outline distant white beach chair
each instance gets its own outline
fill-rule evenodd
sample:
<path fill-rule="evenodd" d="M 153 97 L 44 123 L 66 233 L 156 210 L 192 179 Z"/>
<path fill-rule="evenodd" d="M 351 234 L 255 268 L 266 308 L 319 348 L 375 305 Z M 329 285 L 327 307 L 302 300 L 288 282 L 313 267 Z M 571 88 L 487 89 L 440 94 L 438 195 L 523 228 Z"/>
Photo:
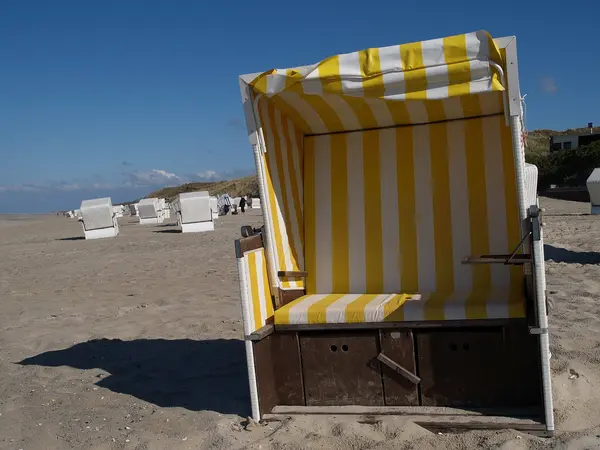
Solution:
<path fill-rule="evenodd" d="M 600 214 L 600 168 L 595 168 L 591 174 L 588 178 L 586 182 L 587 188 L 590 196 L 591 210 L 591 214 L 595 215 Z"/>
<path fill-rule="evenodd" d="M 219 215 L 218 200 L 216 196 L 211 196 L 209 199 L 210 206 L 213 220 L 217 219 Z"/>
<path fill-rule="evenodd" d="M 164 219 L 170 219 L 171 217 L 171 211 L 172 207 L 171 203 L 165 201 L 164 206 L 163 213 Z"/>
<path fill-rule="evenodd" d="M 227 194 L 222 194 L 217 200 L 217 204 L 219 213 L 218 214 L 222 216 L 222 215 L 226 215 L 231 212 L 232 201 L 231 197 Z"/>
<path fill-rule="evenodd" d="M 190 232 L 201 232 L 214 230 L 214 225 L 210 202 L 210 198 L 207 191 L 198 191 L 179 194 L 174 204 L 175 211 L 177 212 L 178 226 L 183 233 Z"/>
<path fill-rule="evenodd" d="M 137 212 L 136 205 L 134 204 L 129 204 L 129 211 L 131 216 L 137 216 Z"/>
<path fill-rule="evenodd" d="M 82 201 L 80 209 L 81 219 L 84 234 L 86 239 L 94 239 L 118 236 L 119 232 L 119 226 L 113 208 L 110 197 L 96 199 L 86 200 Z"/>
<path fill-rule="evenodd" d="M 123 209 L 122 205 L 112 206 L 113 210 L 113 212 L 117 218 L 122 217 L 123 217 Z"/>
<path fill-rule="evenodd" d="M 147 198 L 141 200 L 138 204 L 138 208 L 139 222 L 141 225 L 152 224 L 158 224 L 162 222 L 159 204 L 159 199 L 155 198 Z"/>

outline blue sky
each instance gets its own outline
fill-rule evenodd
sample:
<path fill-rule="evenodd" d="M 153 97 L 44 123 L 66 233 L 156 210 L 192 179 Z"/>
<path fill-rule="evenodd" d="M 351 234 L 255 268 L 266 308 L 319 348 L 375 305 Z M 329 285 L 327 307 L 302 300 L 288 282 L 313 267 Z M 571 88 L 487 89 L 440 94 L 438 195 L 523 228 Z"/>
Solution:
<path fill-rule="evenodd" d="M 182 181 L 233 177 L 253 173 L 252 157 L 245 131 L 237 77 L 241 74 L 314 63 L 332 54 L 439 37 L 484 29 L 494 36 L 517 35 L 521 88 L 527 95 L 528 129 L 583 127 L 590 121 L 598 122 L 600 58 L 596 56 L 600 42 L 596 29 L 600 3 L 580 0 L 567 2 L 528 0 L 500 2 L 468 1 L 449 10 L 447 0 L 431 0 L 419 2 L 385 1 L 380 2 L 308 0 L 301 2 L 267 1 L 101 0 L 0 0 L 0 212 L 37 212 L 77 208 L 82 199 L 110 194 L 116 202 L 146 195 L 153 188 Z"/>

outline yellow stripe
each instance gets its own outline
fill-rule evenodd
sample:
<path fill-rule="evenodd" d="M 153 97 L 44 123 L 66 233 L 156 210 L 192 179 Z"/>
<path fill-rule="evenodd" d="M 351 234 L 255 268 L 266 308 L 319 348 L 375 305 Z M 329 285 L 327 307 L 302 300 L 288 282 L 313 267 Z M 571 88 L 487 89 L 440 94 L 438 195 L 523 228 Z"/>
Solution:
<path fill-rule="evenodd" d="M 448 97 L 463 95 L 468 95 L 470 91 L 470 84 L 471 78 L 470 63 L 466 61 L 467 57 L 466 42 L 466 38 L 464 34 L 458 36 L 450 37 L 444 39 L 444 55 L 445 61 L 448 66 L 448 79 L 449 83 L 448 92 Z"/>
<path fill-rule="evenodd" d="M 331 146 L 330 175 L 331 182 L 332 246 L 332 291 L 338 293 L 349 293 L 349 251 L 348 228 L 348 209 L 349 205 L 348 198 L 347 157 L 347 136 L 343 134 L 337 134 L 330 137 Z"/>
<path fill-rule="evenodd" d="M 385 94 L 385 90 L 381 68 L 379 51 L 378 47 L 373 49 L 369 49 L 359 52 L 359 58 L 362 76 L 363 76 L 363 89 L 365 97 L 376 98 L 382 99 Z"/>
<path fill-rule="evenodd" d="M 422 44 L 419 42 L 416 43 L 400 45 L 400 49 L 402 65 L 404 72 L 406 92 L 406 100 L 426 100 L 427 81 L 426 72 L 423 61 L 422 52 Z"/>
<path fill-rule="evenodd" d="M 487 211 L 487 200 L 484 151 L 483 152 L 484 141 L 482 123 L 482 119 L 465 120 L 465 148 L 467 171 L 467 178 L 469 197 L 469 214 L 470 232 L 471 254 L 476 255 L 489 254 L 489 233 Z M 466 319 L 485 317 L 486 313 L 485 302 L 480 300 L 488 297 L 491 285 L 491 271 L 489 265 L 477 264 L 472 266 L 473 276 L 473 291 L 466 303 Z"/>
<path fill-rule="evenodd" d="M 357 299 L 346 305 L 345 312 L 345 323 L 365 323 L 365 312 L 364 310 L 367 304 L 374 300 L 377 295 L 360 295 Z"/>
<path fill-rule="evenodd" d="M 411 123 L 410 115 L 408 111 L 406 102 L 402 101 L 397 101 L 389 100 L 385 102 L 389 110 L 393 120 L 393 125 L 405 125 Z"/>
<path fill-rule="evenodd" d="M 305 238 L 305 264 L 308 275 L 306 279 L 306 291 L 308 295 L 316 292 L 316 273 L 317 269 L 316 252 L 315 205 L 315 137 L 309 137 L 304 139 L 304 221 L 305 228 L 304 232 Z"/>
<path fill-rule="evenodd" d="M 309 307 L 307 311 L 308 324 L 322 323 L 326 323 L 326 311 L 327 307 L 342 297 L 347 294 L 330 294 Z"/>
<path fill-rule="evenodd" d="M 256 252 L 251 253 L 247 254 L 250 275 L 251 294 L 251 298 L 254 317 L 254 331 L 262 327 L 262 321 L 260 303 L 259 291 L 258 278 L 256 275 L 257 271 Z"/>
<path fill-rule="evenodd" d="M 364 131 L 363 136 L 363 161 L 364 183 L 364 203 L 365 221 L 366 293 L 383 293 L 383 253 L 381 189 L 379 131 Z"/>
<path fill-rule="evenodd" d="M 429 122 L 438 122 L 443 121 L 447 119 L 445 111 L 444 104 L 443 100 L 425 100 L 425 106 L 428 116 Z"/>
<path fill-rule="evenodd" d="M 449 173 L 448 144 L 447 123 L 440 123 L 429 126 L 430 141 L 431 180 L 432 184 L 435 256 L 436 291 L 450 293 L 454 291 L 453 250 L 452 239 L 450 186 Z M 427 304 L 434 310 L 439 308 L 443 311 L 443 305 L 448 296 L 447 294 L 440 294 L 432 297 Z M 443 313 L 441 318 L 436 316 L 436 320 L 443 320 Z M 463 232 L 461 229 L 454 232 Z"/>
<path fill-rule="evenodd" d="M 410 297 L 404 294 L 399 294 L 401 295 L 396 295 L 389 301 L 384 305 L 384 321 L 387 322 L 404 321 L 404 314 L 403 305 Z"/>
<path fill-rule="evenodd" d="M 300 202 L 300 195 L 298 191 L 298 179 L 301 178 L 301 173 L 296 173 L 301 169 L 294 166 L 292 139 L 289 132 L 288 125 L 288 119 L 283 116 L 282 121 L 283 137 L 286 144 L 287 170 L 287 174 L 290 179 L 292 199 L 295 212 L 295 217 L 290 217 L 290 220 L 295 220 L 299 235 L 294 237 L 292 244 L 292 251 L 293 257 L 297 264 L 301 259 L 301 255 L 298 254 L 298 251 L 302 251 L 303 228 L 302 217 L 302 206 Z M 298 145 L 296 141 L 296 147 L 298 150 L 298 160 L 301 165 L 302 157 L 302 144 Z"/>
<path fill-rule="evenodd" d="M 414 164 L 412 127 L 396 128 L 397 170 L 398 192 L 399 235 L 401 266 L 401 284 L 404 291 L 409 292 L 418 292 L 418 261 L 417 244 L 416 221 Z"/>
<path fill-rule="evenodd" d="M 274 314 L 274 308 L 272 299 L 270 286 L 268 277 L 268 273 L 266 263 L 266 261 L 263 248 L 260 251 L 262 258 L 262 267 L 258 270 L 262 270 L 263 280 L 263 289 L 266 302 L 266 312 L 267 316 L 265 319 L 271 318 Z"/>
<path fill-rule="evenodd" d="M 499 116 L 493 119 L 499 122 L 502 150 L 503 167 L 505 191 L 505 211 L 508 246 L 510 251 L 517 246 L 521 239 L 521 233 L 516 182 L 516 172 L 514 161 L 511 130 L 505 125 L 503 116 Z M 522 299 L 523 279 L 523 268 L 519 266 L 510 266 L 510 288 L 511 298 Z M 509 301 L 509 313 L 510 317 L 519 317 L 522 313 L 523 306 L 521 302 Z"/>

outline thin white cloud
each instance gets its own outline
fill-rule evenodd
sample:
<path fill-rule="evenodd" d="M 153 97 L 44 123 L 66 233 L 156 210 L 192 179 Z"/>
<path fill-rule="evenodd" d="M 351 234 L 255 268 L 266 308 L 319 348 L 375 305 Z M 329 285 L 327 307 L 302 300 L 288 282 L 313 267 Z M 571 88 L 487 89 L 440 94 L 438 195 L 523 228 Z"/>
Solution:
<path fill-rule="evenodd" d="M 167 184 L 179 184 L 185 181 L 183 178 L 174 173 L 168 172 L 162 169 L 153 169 L 149 171 L 137 171 L 127 174 L 131 183 L 135 186 L 159 186 Z"/>
<path fill-rule="evenodd" d="M 196 174 L 195 175 L 199 180 L 204 181 L 217 181 L 221 179 L 222 179 L 220 174 L 216 171 L 212 170 L 205 170 L 207 171 L 203 171 Z"/>
<path fill-rule="evenodd" d="M 558 87 L 555 80 L 551 77 L 550 76 L 546 76 L 541 79 L 541 87 L 542 91 L 548 94 L 553 94 L 557 92 L 558 91 Z"/>

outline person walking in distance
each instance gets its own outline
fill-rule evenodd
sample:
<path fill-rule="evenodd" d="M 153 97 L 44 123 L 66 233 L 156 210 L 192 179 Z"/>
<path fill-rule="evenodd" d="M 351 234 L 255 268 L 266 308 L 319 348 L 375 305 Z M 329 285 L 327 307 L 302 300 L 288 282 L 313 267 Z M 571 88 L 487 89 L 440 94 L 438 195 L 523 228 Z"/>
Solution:
<path fill-rule="evenodd" d="M 246 201 L 245 197 L 241 197 L 239 204 L 239 206 L 241 210 L 242 214 L 245 214 L 245 212 Z"/>

